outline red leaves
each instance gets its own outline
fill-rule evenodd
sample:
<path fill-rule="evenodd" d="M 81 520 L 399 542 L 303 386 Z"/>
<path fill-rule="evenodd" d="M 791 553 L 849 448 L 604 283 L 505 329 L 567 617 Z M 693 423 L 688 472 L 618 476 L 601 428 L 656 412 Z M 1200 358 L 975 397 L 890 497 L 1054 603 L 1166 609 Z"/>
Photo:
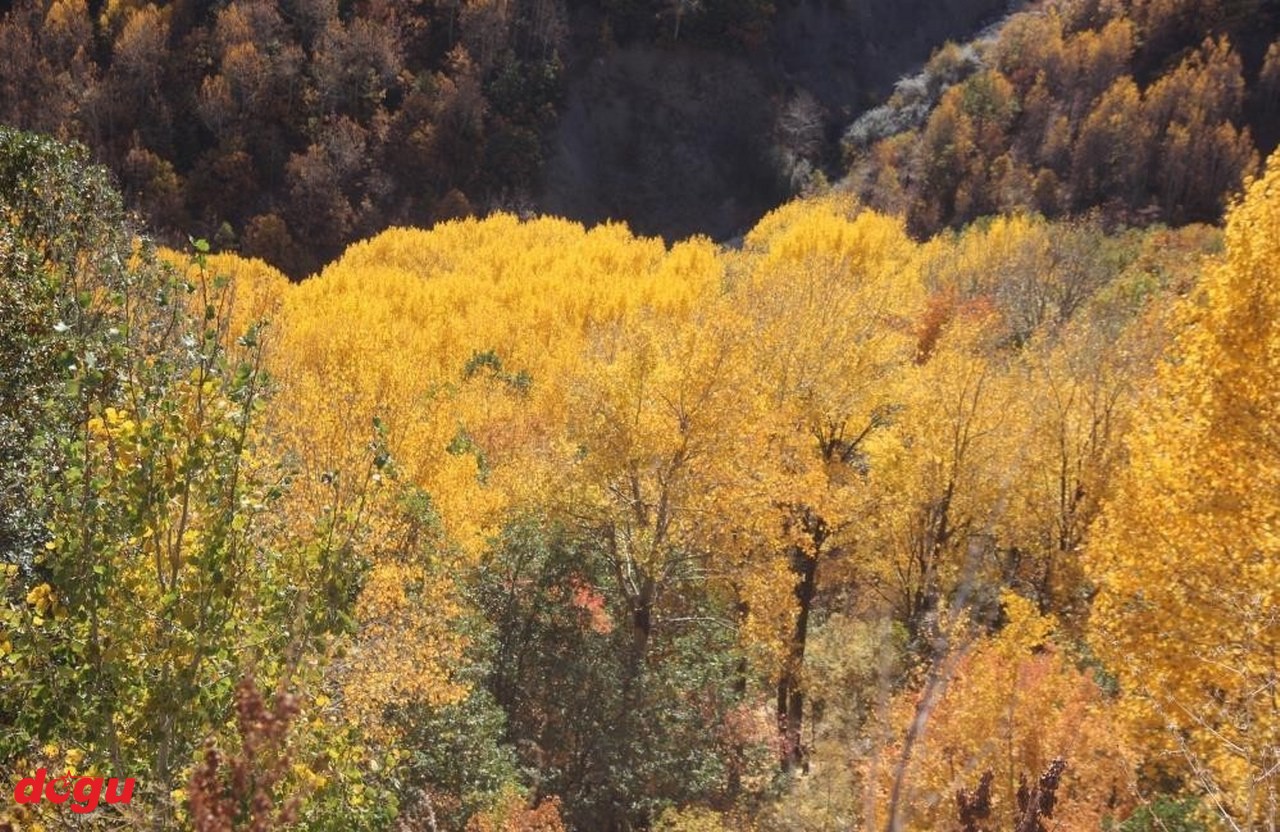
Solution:
<path fill-rule="evenodd" d="M 244 677 L 236 689 L 236 710 L 241 749 L 230 758 L 219 751 L 212 742 L 207 745 L 204 758 L 193 774 L 189 789 L 191 818 L 197 832 L 231 832 L 235 830 L 262 832 L 285 827 L 295 821 L 300 798 L 296 795 L 284 801 L 277 811 L 275 789 L 288 773 L 290 762 L 287 741 L 290 725 L 299 710 L 295 696 L 282 691 L 277 693 L 269 709 L 251 676 Z"/>
<path fill-rule="evenodd" d="M 607 634 L 613 631 L 615 624 L 605 608 L 605 597 L 592 586 L 575 577 L 570 580 L 570 604 L 582 611 L 586 625 L 593 631 L 599 634 Z"/>

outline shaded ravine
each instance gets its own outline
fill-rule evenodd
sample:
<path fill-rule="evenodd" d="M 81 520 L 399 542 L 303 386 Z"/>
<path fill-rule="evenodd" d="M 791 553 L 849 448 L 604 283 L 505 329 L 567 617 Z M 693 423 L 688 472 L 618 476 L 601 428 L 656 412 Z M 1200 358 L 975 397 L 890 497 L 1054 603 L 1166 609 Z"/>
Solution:
<path fill-rule="evenodd" d="M 859 4 L 802 0 L 778 7 L 767 43 L 734 54 L 683 43 L 633 44 L 577 52 L 592 55 L 570 69 L 564 108 L 550 138 L 551 151 L 536 198 L 537 210 L 589 223 L 621 219 L 639 233 L 676 239 L 702 233 L 716 239 L 732 238 L 792 195 L 818 171 L 832 177 L 840 175 L 840 141 L 847 126 L 863 112 L 885 100 L 899 79 L 918 70 L 946 40 L 966 41 L 1004 19 L 1011 9 L 1007 0 L 923 0 L 897 4 L 882 0 Z M 576 30 L 590 29 L 589 22 L 575 21 Z"/>

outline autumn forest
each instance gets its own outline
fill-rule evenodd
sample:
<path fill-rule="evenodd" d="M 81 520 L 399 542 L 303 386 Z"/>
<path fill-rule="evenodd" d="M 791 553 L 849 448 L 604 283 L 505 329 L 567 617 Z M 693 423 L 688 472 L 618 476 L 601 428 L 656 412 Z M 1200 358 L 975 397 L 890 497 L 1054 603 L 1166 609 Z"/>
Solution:
<path fill-rule="evenodd" d="M 938 2 L 916 27 L 889 3 L 600 0 L 13 0 L 0 9 L 0 349 L 0 830 L 603 832 L 1276 832 L 1280 819 L 1280 156 L 1280 12 L 1273 0 L 1046 0 L 1014 7 Z M 76 787 L 56 801 L 53 780 L 88 785 L 132 777 L 132 799 L 109 802 Z"/>

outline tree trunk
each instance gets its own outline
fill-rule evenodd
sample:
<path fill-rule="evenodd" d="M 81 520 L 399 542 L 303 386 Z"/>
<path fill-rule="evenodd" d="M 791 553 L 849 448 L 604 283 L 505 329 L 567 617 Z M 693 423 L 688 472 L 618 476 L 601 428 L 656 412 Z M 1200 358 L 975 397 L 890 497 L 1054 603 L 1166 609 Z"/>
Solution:
<path fill-rule="evenodd" d="M 801 735 L 803 719 L 804 697 L 800 679 L 806 646 L 809 617 L 816 591 L 817 559 L 796 546 L 792 552 L 792 568 L 799 578 L 795 590 L 798 606 L 796 622 L 782 675 L 779 681 L 777 695 L 777 719 L 783 743 L 781 766 L 787 772 L 806 765 Z"/>

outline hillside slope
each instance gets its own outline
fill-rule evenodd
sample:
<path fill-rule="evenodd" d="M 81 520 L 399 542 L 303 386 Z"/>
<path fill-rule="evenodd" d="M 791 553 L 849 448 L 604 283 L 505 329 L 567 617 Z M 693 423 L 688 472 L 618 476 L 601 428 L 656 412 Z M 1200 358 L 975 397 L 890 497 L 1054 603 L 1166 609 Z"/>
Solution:
<path fill-rule="evenodd" d="M 832 165 L 838 128 L 946 37 L 961 37 L 1002 9 L 997 0 L 891 3 L 622 0 L 469 0 L 465 2 L 242 0 L 213 4 L 197 0 L 16 0 L 0 22 L 0 122 L 82 141 L 115 173 L 130 205 L 141 211 L 155 231 L 176 244 L 192 232 L 206 235 L 216 246 L 264 258 L 298 277 L 315 270 L 350 242 L 395 224 L 421 224 L 494 209 L 547 210 L 590 221 L 613 217 L 670 237 L 736 233 L 794 191 L 813 169 Z"/>

